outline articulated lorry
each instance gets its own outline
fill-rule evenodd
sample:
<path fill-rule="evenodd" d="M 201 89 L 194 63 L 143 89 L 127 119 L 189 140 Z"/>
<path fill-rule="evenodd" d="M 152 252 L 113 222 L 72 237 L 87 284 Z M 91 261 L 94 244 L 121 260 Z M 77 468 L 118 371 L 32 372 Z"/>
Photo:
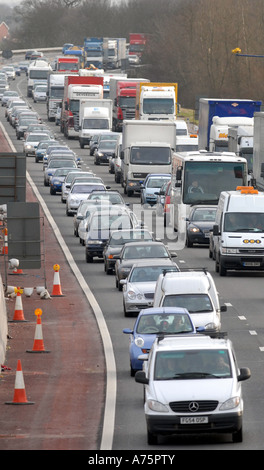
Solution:
<path fill-rule="evenodd" d="M 176 120 L 177 115 L 178 97 L 178 83 L 156 83 L 150 82 L 148 83 L 138 83 L 137 87 L 136 98 L 135 118 L 141 120 Z"/>
<path fill-rule="evenodd" d="M 147 42 L 147 35 L 144 33 L 130 33 L 129 36 L 129 54 L 135 54 L 141 57 L 145 49 Z"/>
<path fill-rule="evenodd" d="M 86 37 L 84 40 L 84 49 L 86 52 L 86 62 L 85 67 L 89 68 L 87 67 L 93 66 L 100 69 L 103 68 L 104 56 L 104 38 L 102 37 Z"/>
<path fill-rule="evenodd" d="M 64 55 L 55 59 L 55 69 L 57 72 L 66 73 L 78 73 L 79 67 L 79 61 L 78 57 L 73 57 L 75 56 L 69 57 L 68 55 Z"/>
<path fill-rule="evenodd" d="M 84 148 L 85 145 L 89 145 L 92 137 L 96 134 L 100 134 L 107 133 L 111 132 L 112 128 L 112 100 L 100 98 L 100 99 L 80 100 L 79 135 L 80 148 Z"/>
<path fill-rule="evenodd" d="M 104 65 L 105 69 L 125 69 L 126 49 L 126 38 L 104 38 L 103 44 L 104 54 Z"/>
<path fill-rule="evenodd" d="M 27 97 L 31 97 L 34 84 L 48 80 L 48 76 L 52 70 L 51 66 L 45 61 L 41 60 L 37 60 L 35 61 L 34 61 L 29 65 L 27 74 L 28 78 L 27 87 Z"/>
<path fill-rule="evenodd" d="M 111 77 L 109 83 L 109 97 L 113 102 L 113 131 L 122 131 L 123 120 L 135 119 L 136 98 L 137 84 L 143 82 L 149 82 L 149 80 L 140 78 L 136 79 L 131 79 L 129 78 L 120 80 L 120 78 L 116 77 Z"/>
<path fill-rule="evenodd" d="M 60 124 L 61 132 L 68 138 L 75 137 L 79 138 L 79 117 L 80 101 L 83 100 L 94 98 L 94 99 L 103 98 L 103 77 L 83 76 L 73 75 L 65 77 L 64 94 L 62 105 L 61 120 Z"/>
<path fill-rule="evenodd" d="M 50 73 L 48 76 L 47 103 L 46 101 L 47 107 L 47 115 L 48 121 L 54 121 L 56 115 L 57 109 L 61 104 L 63 99 L 64 93 L 64 86 L 65 78 L 66 74 L 60 73 Z"/>
<path fill-rule="evenodd" d="M 199 150 L 207 150 L 214 151 L 210 147 L 210 139 L 211 125 L 212 127 L 214 117 L 222 118 L 240 117 L 241 118 L 253 118 L 255 112 L 260 111 L 261 101 L 257 101 L 248 99 L 224 99 L 200 98 L 199 103 Z M 227 150 L 228 144 L 227 136 L 224 135 L 224 141 L 222 136 L 218 136 L 218 144 L 220 144 L 221 139 L 223 144 L 218 146 L 221 147 L 221 151 Z M 229 125 L 234 127 L 234 120 L 232 124 L 230 119 Z M 222 134 L 228 134 L 224 130 Z M 215 125 L 216 124 L 216 118 L 215 119 Z"/>
<path fill-rule="evenodd" d="M 176 140 L 175 123 L 172 121 L 155 121 L 125 120 L 123 123 L 123 129 L 121 159 L 121 177 L 120 182 L 124 189 L 124 193 L 131 197 L 134 192 L 140 192 L 141 188 L 141 184 L 149 173 L 171 173 L 172 154 L 176 146 Z"/>

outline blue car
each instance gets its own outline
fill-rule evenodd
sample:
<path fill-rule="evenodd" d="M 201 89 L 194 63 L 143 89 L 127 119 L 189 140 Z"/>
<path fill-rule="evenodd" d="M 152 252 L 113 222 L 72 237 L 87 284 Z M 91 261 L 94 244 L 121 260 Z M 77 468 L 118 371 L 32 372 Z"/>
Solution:
<path fill-rule="evenodd" d="M 72 170 L 71 168 L 60 168 L 56 169 L 50 180 L 50 193 L 51 195 L 55 195 L 57 192 L 61 192 L 62 188 L 62 185 L 69 171 L 73 171 Z"/>
<path fill-rule="evenodd" d="M 157 194 L 160 190 L 164 183 L 171 180 L 171 175 L 169 174 L 148 174 L 141 186 L 141 204 L 143 205 L 147 205 L 154 206 L 157 202 Z"/>
<path fill-rule="evenodd" d="M 148 354 L 151 347 L 158 334 L 164 335 L 194 334 L 205 331 L 203 327 L 195 328 L 189 313 L 186 308 L 170 307 L 154 307 L 141 310 L 137 318 L 133 330 L 129 328 L 123 329 L 123 333 L 130 335 L 130 343 L 129 347 L 130 361 L 130 375 L 134 377 L 136 370 L 142 370 L 142 360 L 137 358 L 143 354 Z"/>

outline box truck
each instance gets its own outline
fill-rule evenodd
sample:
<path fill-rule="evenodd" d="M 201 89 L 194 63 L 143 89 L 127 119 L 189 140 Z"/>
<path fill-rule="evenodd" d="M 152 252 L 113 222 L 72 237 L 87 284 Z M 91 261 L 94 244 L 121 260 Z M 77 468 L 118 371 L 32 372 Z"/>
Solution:
<path fill-rule="evenodd" d="M 172 154 L 176 146 L 176 141 L 175 124 L 171 121 L 152 121 L 130 120 L 123 121 L 123 130 L 121 160 L 121 184 L 124 188 L 124 193 L 131 197 L 134 192 L 140 192 L 141 188 L 141 184 L 149 173 L 171 173 L 171 168 Z"/>
<path fill-rule="evenodd" d="M 112 129 L 112 99 L 95 99 L 85 100 L 80 102 L 80 115 L 79 136 L 80 148 L 84 148 L 85 145 L 89 145 L 92 137 L 96 134 L 109 133 Z"/>

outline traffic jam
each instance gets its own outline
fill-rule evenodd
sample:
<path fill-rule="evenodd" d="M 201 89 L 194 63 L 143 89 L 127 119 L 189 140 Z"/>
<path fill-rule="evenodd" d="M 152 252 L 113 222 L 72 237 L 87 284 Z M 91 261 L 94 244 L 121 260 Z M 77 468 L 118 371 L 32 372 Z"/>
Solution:
<path fill-rule="evenodd" d="M 178 84 L 152 82 L 146 78 L 129 78 L 129 70 L 139 64 L 131 59 L 128 71 L 102 69 L 100 65 L 88 61 L 88 48 L 84 64 L 72 45 L 66 45 L 60 55 L 50 58 L 34 50 L 14 66 L 10 62 L 0 69 L 1 121 L 16 146 L 26 157 L 27 170 L 36 181 L 44 198 L 68 230 L 87 277 L 100 303 L 100 281 L 103 289 L 110 292 L 116 324 L 111 331 L 111 318 L 107 316 L 107 301 L 101 293 L 102 310 L 106 316 L 115 346 L 122 340 L 123 369 L 128 371 L 127 381 L 139 397 L 138 414 L 144 419 L 144 444 L 157 446 L 163 439 L 182 436 L 227 435 L 233 443 L 243 443 L 244 419 L 244 383 L 252 376 L 252 361 L 242 352 L 242 366 L 236 357 L 237 349 L 226 327 L 232 306 L 224 297 L 226 281 L 235 297 L 232 281 L 237 285 L 256 275 L 260 276 L 264 268 L 264 253 L 263 248 L 264 218 L 261 168 L 255 168 L 253 153 L 261 146 L 263 114 L 260 101 L 200 98 L 199 109 L 199 124 L 193 127 L 177 114 Z M 259 149 L 258 164 L 262 168 L 261 153 Z M 247 141 L 247 150 L 242 149 L 243 139 Z M 252 143 L 248 148 L 249 136 L 253 136 Z"/>

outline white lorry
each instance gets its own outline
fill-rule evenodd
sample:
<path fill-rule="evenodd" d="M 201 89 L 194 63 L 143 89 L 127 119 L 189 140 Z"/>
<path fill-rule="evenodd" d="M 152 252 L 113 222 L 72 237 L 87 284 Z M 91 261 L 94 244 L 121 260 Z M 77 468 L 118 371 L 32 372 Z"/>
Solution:
<path fill-rule="evenodd" d="M 112 108 L 113 104 L 111 99 L 100 99 L 80 100 L 80 110 L 79 133 L 79 139 L 80 147 L 84 148 L 85 145 L 89 145 L 92 137 L 96 134 L 109 133 L 112 129 Z"/>
<path fill-rule="evenodd" d="M 213 247 L 215 255 L 215 271 L 219 272 L 220 276 L 225 276 L 228 270 L 264 271 L 264 251 L 263 247 L 264 225 L 264 194 L 260 192 L 252 187 L 238 187 L 236 191 L 223 191 L 220 195 L 216 215 L 215 224 L 213 227 Z"/>
<path fill-rule="evenodd" d="M 61 105 L 63 99 L 64 93 L 65 74 L 61 73 L 50 73 L 48 76 L 48 80 L 47 101 L 47 115 L 48 121 L 54 121 L 55 119 L 58 107 Z"/>
<path fill-rule="evenodd" d="M 175 125 L 173 121 L 161 121 L 123 120 L 123 131 L 121 161 L 121 184 L 124 188 L 124 193 L 131 197 L 134 192 L 140 192 L 141 188 L 141 184 L 149 173 L 171 173 L 172 154 L 176 146 L 176 140 Z"/>
<path fill-rule="evenodd" d="M 234 127 L 243 126 L 251 127 L 253 130 L 254 123 L 254 119 L 251 117 L 244 117 L 238 116 L 224 117 L 214 116 L 210 130 L 209 147 L 209 151 L 213 152 L 218 151 L 228 151 L 228 131 L 230 127 Z"/>
<path fill-rule="evenodd" d="M 46 81 L 48 80 L 48 76 L 52 70 L 52 67 L 45 61 L 41 60 L 38 60 L 34 61 L 29 65 L 27 74 L 28 78 L 27 87 L 27 97 L 31 97 L 32 96 L 32 92 L 33 86 L 36 82 L 41 82 Z"/>
<path fill-rule="evenodd" d="M 135 118 L 142 120 L 170 120 L 175 121 L 177 115 L 178 83 L 156 83 L 150 82 L 148 83 L 140 83 L 137 85 L 136 102 L 136 109 Z"/>
<path fill-rule="evenodd" d="M 228 130 L 228 152 L 235 152 L 239 156 L 247 159 L 248 165 L 248 171 L 250 175 L 253 171 L 253 145 L 254 125 L 246 126 L 248 125 L 243 125 L 236 127 L 230 127 Z"/>
<path fill-rule="evenodd" d="M 264 112 L 256 112 L 254 115 L 254 123 L 253 146 L 253 156 L 254 154 L 253 163 L 253 176 L 254 180 L 253 185 L 262 191 L 264 190 Z"/>

